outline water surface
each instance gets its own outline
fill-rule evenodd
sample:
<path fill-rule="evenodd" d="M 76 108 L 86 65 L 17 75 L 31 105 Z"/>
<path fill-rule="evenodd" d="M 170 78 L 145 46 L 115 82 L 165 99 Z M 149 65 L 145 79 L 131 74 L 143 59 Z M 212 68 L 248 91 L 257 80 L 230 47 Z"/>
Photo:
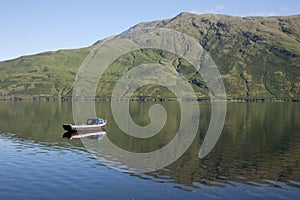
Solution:
<path fill-rule="evenodd" d="M 174 163 L 158 171 L 146 173 L 125 173 L 105 165 L 96 159 L 94 155 L 87 151 L 80 139 L 69 140 L 62 137 L 64 132 L 60 125 L 67 122 L 73 123 L 71 103 L 45 102 L 0 102 L 0 180 L 0 199 L 98 199 L 241 199 L 297 199 L 300 193 L 300 104 L 292 103 L 228 103 L 227 115 L 222 135 L 213 150 L 204 159 L 199 159 L 198 154 L 210 120 L 210 105 L 206 103 L 200 103 L 200 124 L 198 133 L 190 148 Z M 134 152 L 149 152 L 160 148 L 168 143 L 173 138 L 180 119 L 179 105 L 174 102 L 168 102 L 162 103 L 168 113 L 167 123 L 159 134 L 147 140 L 142 140 L 130 137 L 123 133 L 115 124 L 112 115 L 109 102 L 98 102 L 97 107 L 98 115 L 105 118 L 110 122 L 106 129 L 106 137 L 122 148 Z M 133 102 L 130 107 L 130 113 L 137 124 L 146 125 L 150 120 L 148 110 L 152 103 L 143 103 Z"/>

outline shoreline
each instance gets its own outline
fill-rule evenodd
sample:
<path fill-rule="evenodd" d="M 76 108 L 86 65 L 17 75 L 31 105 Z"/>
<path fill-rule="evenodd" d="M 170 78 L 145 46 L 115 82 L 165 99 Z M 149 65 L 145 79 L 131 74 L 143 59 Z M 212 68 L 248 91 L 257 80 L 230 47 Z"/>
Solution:
<path fill-rule="evenodd" d="M 51 102 L 60 101 L 64 102 L 64 101 L 68 102 L 74 100 L 70 96 L 65 97 L 53 96 L 38 96 L 8 95 L 2 96 L 4 95 L 0 96 L 0 101 L 7 101 L 16 102 L 20 101 L 29 102 Z M 264 98 L 242 99 L 231 99 L 229 98 L 223 101 L 231 102 L 256 102 L 260 103 L 267 102 L 300 102 L 300 98 L 296 98 L 292 99 L 291 98 L 271 99 Z M 178 99 L 176 98 L 172 98 L 152 97 L 134 97 L 129 99 L 131 100 L 129 101 L 144 102 L 161 102 L 178 101 Z M 112 101 L 112 97 L 96 97 L 92 98 L 80 98 L 74 99 L 77 101 Z M 211 98 L 197 98 L 197 100 L 185 98 L 181 98 L 180 100 L 184 102 L 196 101 L 199 102 L 211 102 Z M 126 99 L 113 99 L 116 101 L 123 101 Z M 222 101 L 223 100 L 216 100 L 218 101 Z"/>

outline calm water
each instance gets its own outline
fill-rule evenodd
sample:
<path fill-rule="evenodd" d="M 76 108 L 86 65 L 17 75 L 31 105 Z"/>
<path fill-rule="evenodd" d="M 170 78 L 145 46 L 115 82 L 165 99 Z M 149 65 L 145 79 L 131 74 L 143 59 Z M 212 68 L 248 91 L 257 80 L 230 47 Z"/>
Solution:
<path fill-rule="evenodd" d="M 228 103 L 225 125 L 220 139 L 210 154 L 202 159 L 198 159 L 198 153 L 210 120 L 210 105 L 206 103 L 200 103 L 201 117 L 199 131 L 193 143 L 185 154 L 172 164 L 160 170 L 143 174 L 139 173 L 125 173 L 102 164 L 95 156 L 87 151 L 80 139 L 69 140 L 62 137 L 64 132 L 60 125 L 67 122 L 73 123 L 71 103 L 0 102 L 0 199 L 150 199 L 294 199 L 298 199 L 300 191 L 300 104 L 292 103 Z M 168 143 L 172 138 L 180 120 L 180 114 L 177 103 L 162 103 L 169 115 L 163 131 L 149 141 L 139 140 L 128 137 L 119 130 L 113 121 L 109 103 L 97 103 L 97 111 L 101 117 L 108 119 L 109 123 L 106 129 L 106 137 L 124 149 L 135 152 L 152 151 Z M 131 114 L 136 123 L 142 125 L 149 123 L 148 110 L 152 103 L 139 103 L 135 102 L 130 107 Z"/>

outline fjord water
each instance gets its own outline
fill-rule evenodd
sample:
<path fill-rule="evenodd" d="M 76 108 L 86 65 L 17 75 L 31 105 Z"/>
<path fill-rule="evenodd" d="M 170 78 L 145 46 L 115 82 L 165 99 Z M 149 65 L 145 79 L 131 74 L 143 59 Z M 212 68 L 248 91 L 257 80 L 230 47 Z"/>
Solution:
<path fill-rule="evenodd" d="M 103 164 L 87 151 L 80 139 L 69 140 L 62 137 L 64 132 L 61 126 L 64 123 L 73 123 L 72 106 L 70 102 L 0 102 L 0 181 L 0 199 L 171 199 L 276 199 L 297 199 L 300 193 L 300 104 L 294 103 L 228 103 L 226 120 L 222 134 L 213 150 L 205 158 L 199 159 L 198 153 L 210 121 L 210 103 L 200 103 L 200 122 L 198 134 L 190 147 L 177 161 L 166 167 L 157 171 L 146 173 L 126 173 L 112 168 Z M 115 124 L 112 115 L 109 102 L 98 102 L 96 107 L 98 116 L 106 118 L 109 122 L 106 128 L 106 136 L 123 149 L 136 152 L 149 152 L 160 148 L 168 143 L 173 138 L 180 121 L 180 112 L 178 102 L 166 102 L 162 103 L 169 115 L 163 130 L 157 135 L 146 141 L 126 136 Z M 154 103 L 145 103 L 133 102 L 130 106 L 130 114 L 137 124 L 146 125 L 150 119 L 148 113 L 150 106 Z"/>

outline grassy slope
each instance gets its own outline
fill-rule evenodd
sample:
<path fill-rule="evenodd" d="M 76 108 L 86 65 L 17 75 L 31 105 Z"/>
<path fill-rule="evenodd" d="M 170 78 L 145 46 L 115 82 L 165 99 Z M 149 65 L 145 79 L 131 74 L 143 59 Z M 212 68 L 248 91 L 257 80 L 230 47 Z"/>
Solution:
<path fill-rule="evenodd" d="M 10 94 L 43 95 L 60 96 L 69 95 L 72 89 L 72 85 L 78 69 L 82 61 L 88 54 L 93 47 L 85 48 L 73 50 L 61 50 L 54 52 L 47 52 L 30 56 L 23 56 L 16 59 L 3 62 L 0 63 L 0 93 L 5 94 Z"/>
<path fill-rule="evenodd" d="M 167 67 L 170 67 L 179 72 L 186 79 L 192 83 L 195 92 L 198 97 L 203 98 L 208 97 L 204 82 L 199 73 L 197 73 L 196 69 L 185 60 L 172 53 L 159 50 L 149 49 L 144 49 L 131 52 L 121 57 L 112 63 L 112 64 L 104 73 L 99 83 L 97 93 L 101 96 L 109 97 L 112 93 L 115 85 L 122 75 L 129 71 L 132 67 L 144 64 L 154 63 L 158 63 Z M 136 98 L 150 98 L 155 97 L 165 99 L 163 98 L 171 99 L 176 98 L 174 94 L 169 90 L 165 87 L 149 84 L 151 85 L 145 85 L 137 90 L 133 95 Z M 148 78 L 152 76 L 152 80 L 159 76 L 156 74 L 152 74 L 150 70 L 149 72 L 145 72 Z M 166 79 L 169 77 L 165 77 Z"/>
<path fill-rule="evenodd" d="M 240 99 L 265 98 L 300 98 L 300 15 L 287 17 L 250 17 L 244 18 L 221 15 L 199 15 L 183 13 L 170 20 L 156 21 L 138 24 L 135 28 L 150 26 L 155 26 L 175 29 L 198 39 L 202 45 L 210 54 L 219 68 L 224 80 L 227 94 L 229 98 Z M 27 94 L 32 95 L 43 94 L 57 96 L 67 96 L 71 94 L 72 85 L 78 68 L 85 57 L 93 47 L 74 50 L 63 50 L 55 52 L 48 52 L 31 56 L 26 56 L 0 63 L 0 94 Z M 203 98 L 207 95 L 203 81 L 191 71 L 187 63 L 183 62 L 178 67 L 178 57 L 157 51 L 135 51 L 115 61 L 101 81 L 98 91 L 98 95 L 104 97 L 110 96 L 113 86 L 120 76 L 133 66 L 148 62 L 159 63 L 176 68 L 193 84 L 198 96 Z M 147 85 L 136 92 L 136 96 L 144 96 L 169 97 L 173 95 L 164 88 Z M 136 57 L 143 58 L 137 61 Z"/>

